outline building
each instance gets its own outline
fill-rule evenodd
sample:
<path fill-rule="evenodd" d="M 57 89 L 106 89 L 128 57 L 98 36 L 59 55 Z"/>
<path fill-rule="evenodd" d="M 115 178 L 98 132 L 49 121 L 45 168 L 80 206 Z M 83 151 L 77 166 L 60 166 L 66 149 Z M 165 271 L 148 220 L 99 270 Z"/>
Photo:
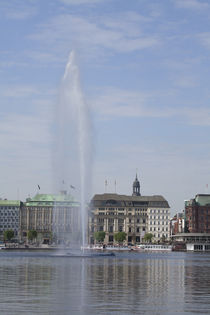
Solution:
<path fill-rule="evenodd" d="M 74 200 L 74 198 L 65 191 L 61 191 L 60 194 L 38 194 L 33 198 L 28 198 L 25 203 L 24 203 L 20 213 L 20 236 L 21 240 L 27 240 L 27 233 L 29 230 L 33 230 L 37 231 L 38 235 L 38 242 L 43 243 L 51 243 L 52 241 L 58 243 L 66 243 L 70 241 L 76 240 L 79 236 L 80 223 L 79 216 L 79 211 L 80 207 L 78 202 Z"/>
<path fill-rule="evenodd" d="M 189 200 L 185 202 L 185 218 L 186 230 L 191 233 L 210 233 L 210 195 L 208 194 L 197 194 L 194 199 Z"/>
<path fill-rule="evenodd" d="M 106 233 L 104 243 L 109 244 L 114 244 L 114 234 L 120 231 L 124 231 L 127 236 L 126 243 L 130 243 L 134 244 L 139 243 L 143 240 L 145 233 L 153 233 L 153 241 L 160 241 L 163 237 L 168 239 L 170 235 L 169 233 L 170 223 L 169 216 L 170 218 L 170 208 L 167 201 L 163 197 L 158 195 L 152 196 L 141 196 L 140 191 L 140 184 L 136 175 L 133 185 L 133 191 L 132 196 L 123 195 L 106 193 L 104 194 L 96 194 L 92 199 L 90 205 L 88 228 L 88 240 L 90 244 L 94 244 L 94 232 L 103 231 Z"/>
<path fill-rule="evenodd" d="M 5 200 L 0 200 L 0 239 L 3 240 L 4 236 L 4 231 L 9 230 L 15 231 L 14 232 L 14 236 L 17 240 L 18 236 L 19 230 L 19 222 L 20 210 L 22 206 L 22 202 L 20 201 L 3 199 Z"/>
<path fill-rule="evenodd" d="M 185 231 L 185 223 L 184 212 L 180 213 L 178 213 L 174 215 L 174 216 L 170 221 L 170 229 L 171 235 L 174 235 L 180 233 L 184 233 Z"/>

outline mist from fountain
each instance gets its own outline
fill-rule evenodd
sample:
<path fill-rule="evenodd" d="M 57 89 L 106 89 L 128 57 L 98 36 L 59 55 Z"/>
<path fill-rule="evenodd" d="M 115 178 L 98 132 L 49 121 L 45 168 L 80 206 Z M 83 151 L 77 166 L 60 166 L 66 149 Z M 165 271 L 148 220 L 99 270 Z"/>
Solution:
<path fill-rule="evenodd" d="M 62 189 L 68 191 L 71 187 L 76 189 L 72 191 L 80 203 L 80 231 L 78 231 L 81 235 L 80 241 L 83 248 L 86 244 L 87 214 L 86 203 L 90 196 L 91 176 L 92 154 L 93 150 L 92 137 L 92 128 L 89 110 L 87 104 L 84 99 L 80 83 L 80 78 L 79 69 L 75 60 L 75 53 L 73 50 L 69 56 L 64 75 L 62 80 L 56 112 L 55 123 L 56 121 L 55 137 L 54 160 L 55 189 L 58 191 L 61 187 L 61 182 L 63 186 Z M 56 217 L 56 208 L 55 206 L 54 213 L 54 217 Z"/>

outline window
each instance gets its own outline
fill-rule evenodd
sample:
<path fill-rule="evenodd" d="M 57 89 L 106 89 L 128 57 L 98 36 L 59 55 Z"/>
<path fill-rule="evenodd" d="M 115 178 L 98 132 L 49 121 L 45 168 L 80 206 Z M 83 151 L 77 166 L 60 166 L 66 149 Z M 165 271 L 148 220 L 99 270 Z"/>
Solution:
<path fill-rule="evenodd" d="M 145 231 L 145 227 L 143 227 L 142 230 Z"/>
<path fill-rule="evenodd" d="M 109 232 L 111 232 L 112 234 L 113 230 L 113 226 L 110 226 L 109 228 Z"/>
<path fill-rule="evenodd" d="M 123 227 L 121 226 L 119 226 L 119 232 L 122 232 L 123 231 Z"/>
<path fill-rule="evenodd" d="M 99 231 L 103 231 L 103 226 L 100 226 L 99 229 Z"/>
<path fill-rule="evenodd" d="M 137 228 L 137 233 L 139 233 L 139 229 L 140 230 L 138 226 Z"/>
<path fill-rule="evenodd" d="M 129 227 L 129 232 L 131 232 L 131 227 Z"/>

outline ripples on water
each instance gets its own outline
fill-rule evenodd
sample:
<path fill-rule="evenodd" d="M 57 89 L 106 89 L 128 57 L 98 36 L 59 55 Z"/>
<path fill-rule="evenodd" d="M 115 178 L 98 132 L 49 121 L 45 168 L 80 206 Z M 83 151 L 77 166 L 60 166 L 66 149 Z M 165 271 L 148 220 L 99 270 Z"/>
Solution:
<path fill-rule="evenodd" d="M 186 253 L 117 253 L 115 257 L 85 258 L 73 258 L 62 256 L 56 256 L 51 252 L 2 252 L 0 254 L 0 314 L 6 314 L 10 315 L 17 314 L 92 314 L 154 314 L 210 314 L 210 254 Z"/>

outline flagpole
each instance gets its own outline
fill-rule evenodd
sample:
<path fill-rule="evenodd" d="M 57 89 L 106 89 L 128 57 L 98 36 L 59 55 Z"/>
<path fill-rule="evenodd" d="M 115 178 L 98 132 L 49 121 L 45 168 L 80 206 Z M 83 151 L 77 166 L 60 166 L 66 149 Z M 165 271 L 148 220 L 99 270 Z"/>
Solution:
<path fill-rule="evenodd" d="M 107 180 L 105 180 L 105 194 L 107 191 Z"/>

